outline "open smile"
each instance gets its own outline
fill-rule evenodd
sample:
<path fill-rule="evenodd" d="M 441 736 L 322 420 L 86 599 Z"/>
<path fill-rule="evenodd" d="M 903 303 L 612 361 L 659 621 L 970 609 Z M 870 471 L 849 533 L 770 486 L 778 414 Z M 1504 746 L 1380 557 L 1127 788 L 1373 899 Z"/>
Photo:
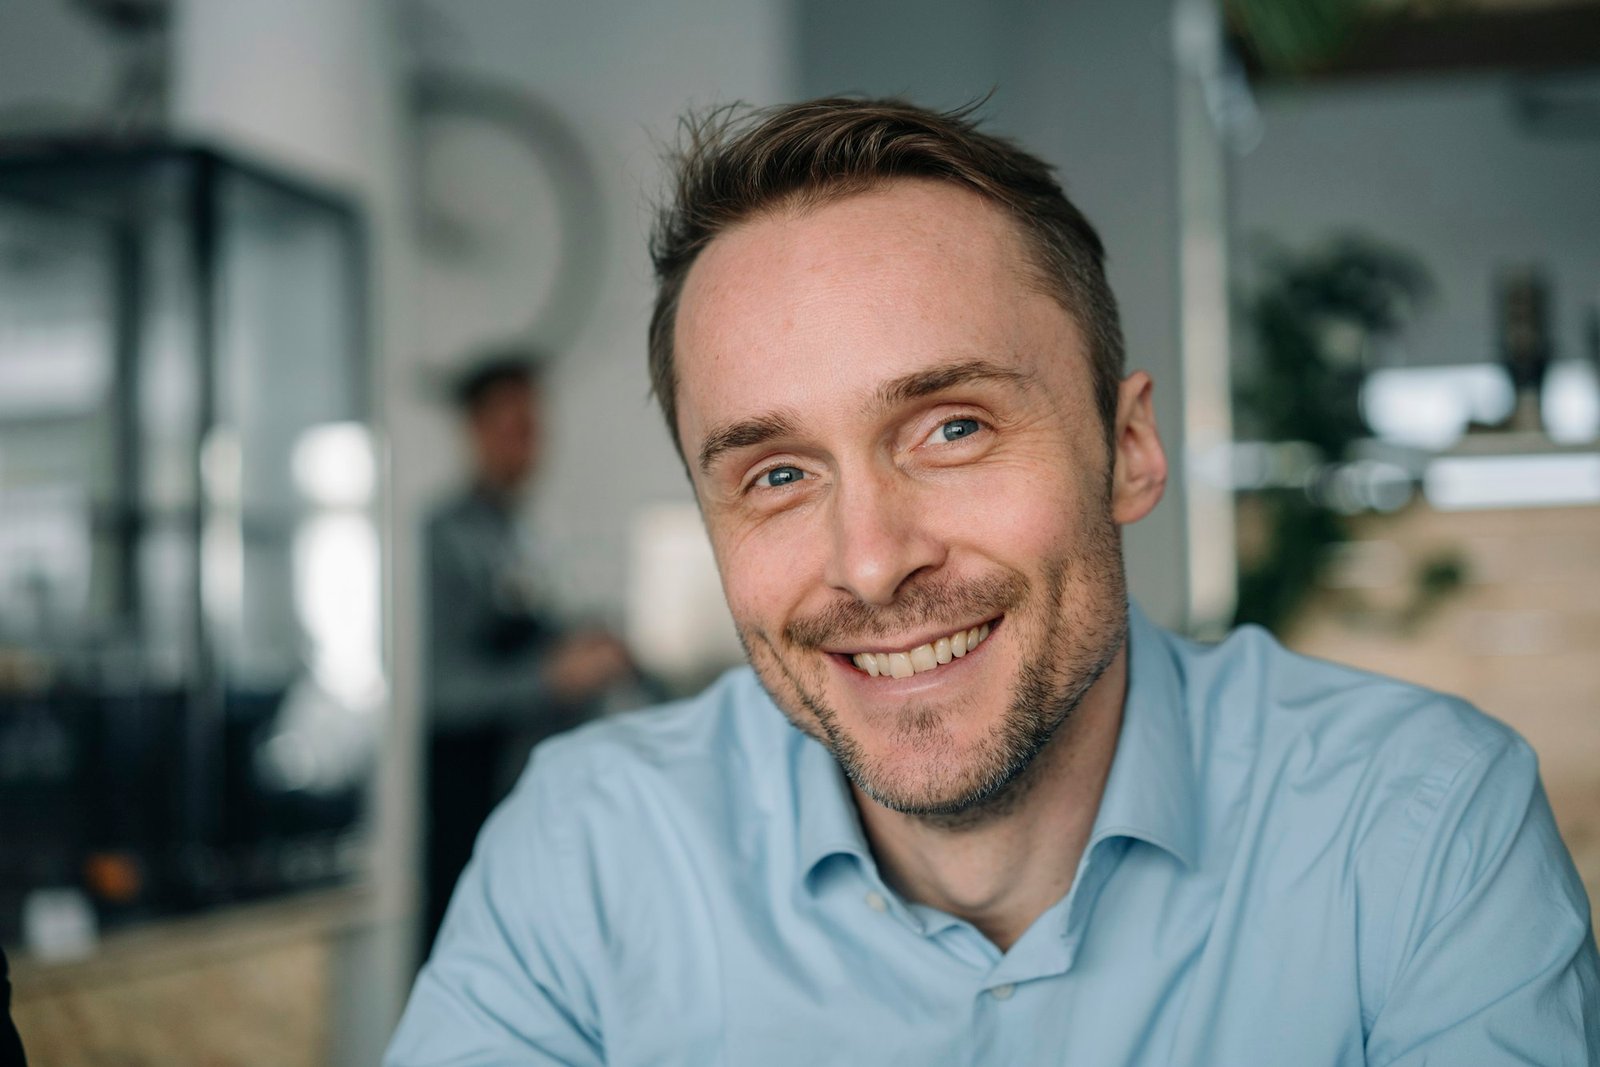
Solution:
<path fill-rule="evenodd" d="M 851 654 L 841 654 L 841 658 L 848 660 L 858 671 L 873 677 L 909 678 L 916 674 L 926 673 L 965 656 L 985 640 L 1000 620 L 997 618 L 966 629 L 961 629 L 927 642 L 897 651 L 864 651 Z"/>

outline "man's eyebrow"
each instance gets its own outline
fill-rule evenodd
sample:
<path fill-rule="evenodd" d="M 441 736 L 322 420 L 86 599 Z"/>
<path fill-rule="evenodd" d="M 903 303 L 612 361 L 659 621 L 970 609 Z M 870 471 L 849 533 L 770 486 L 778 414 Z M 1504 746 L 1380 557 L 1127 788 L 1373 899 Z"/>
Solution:
<path fill-rule="evenodd" d="M 763 443 L 780 437 L 794 434 L 799 421 L 793 414 L 783 411 L 775 411 L 725 425 L 714 430 L 708 435 L 698 451 L 697 462 L 702 473 L 706 473 L 720 456 L 730 451 Z"/>
<path fill-rule="evenodd" d="M 884 383 L 874 394 L 872 407 L 887 409 L 960 385 L 983 381 L 998 382 L 1024 388 L 1035 380 L 1034 375 L 982 359 L 949 363 L 918 371 Z M 773 411 L 718 427 L 708 435 L 698 451 L 697 463 L 701 473 L 708 473 L 711 467 L 724 453 L 796 434 L 800 419 L 789 411 Z"/>
<path fill-rule="evenodd" d="M 874 407 L 889 409 L 909 401 L 929 396 L 959 385 L 986 381 L 1004 383 L 1020 387 L 1027 386 L 1035 380 L 1035 375 L 981 359 L 974 359 L 940 365 L 903 376 L 886 383 L 879 388 L 874 399 Z"/>

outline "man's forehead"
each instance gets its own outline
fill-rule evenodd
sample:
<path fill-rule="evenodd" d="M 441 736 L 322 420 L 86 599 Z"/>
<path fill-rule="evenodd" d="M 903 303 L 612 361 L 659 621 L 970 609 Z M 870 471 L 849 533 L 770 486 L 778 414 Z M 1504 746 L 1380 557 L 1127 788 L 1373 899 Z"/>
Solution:
<path fill-rule="evenodd" d="M 674 346 L 680 364 L 715 355 L 727 344 L 747 354 L 753 330 L 759 340 L 781 341 L 786 333 L 853 309 L 876 308 L 884 321 L 921 309 L 930 320 L 958 308 L 971 315 L 996 304 L 1012 301 L 1027 283 L 1029 256 L 1010 218 L 976 194 L 950 183 L 902 181 L 822 204 L 787 207 L 746 220 L 711 241 L 689 271 L 679 305 Z"/>
<path fill-rule="evenodd" d="M 697 410 L 713 398 L 727 402 L 743 391 L 746 404 L 794 391 L 815 394 L 844 384 L 830 379 L 844 373 L 858 386 L 916 372 L 926 365 L 980 359 L 1003 363 L 1033 355 L 1022 337 L 1040 316 L 1062 317 L 1055 299 L 1042 295 L 1025 241 L 1007 213 L 970 190 L 945 182 L 907 179 L 818 205 L 785 209 L 749 220 L 713 239 L 690 271 L 679 306 L 675 340 L 681 426 L 692 433 Z M 685 437 L 685 446 L 694 451 L 700 444 Z M 795 380 L 809 373 L 818 381 Z"/>

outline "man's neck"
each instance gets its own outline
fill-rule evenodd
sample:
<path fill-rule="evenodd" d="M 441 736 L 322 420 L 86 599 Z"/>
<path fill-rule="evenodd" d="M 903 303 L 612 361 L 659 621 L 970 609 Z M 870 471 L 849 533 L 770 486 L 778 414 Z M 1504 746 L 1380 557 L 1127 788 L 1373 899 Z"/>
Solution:
<path fill-rule="evenodd" d="M 1035 919 L 1068 892 L 1093 826 L 1117 744 L 1127 686 L 1126 645 L 1011 789 L 1019 792 L 1014 803 L 1004 803 L 986 817 L 969 820 L 932 820 L 895 812 L 854 791 L 864 828 L 886 881 L 908 899 L 968 920 L 1003 951 L 1009 949 Z"/>

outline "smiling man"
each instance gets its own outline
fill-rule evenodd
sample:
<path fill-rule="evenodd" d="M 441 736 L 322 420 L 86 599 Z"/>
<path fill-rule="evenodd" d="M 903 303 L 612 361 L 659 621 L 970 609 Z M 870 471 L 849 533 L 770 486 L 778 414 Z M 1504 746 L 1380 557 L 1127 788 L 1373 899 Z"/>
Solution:
<path fill-rule="evenodd" d="M 694 487 L 750 664 L 685 704 L 606 722 L 545 745 L 482 837 L 390 1050 L 389 1064 L 1463 1064 L 1600 1062 L 1600 985 L 1587 901 L 1552 822 L 1530 751 L 1513 733 L 1451 698 L 1289 655 L 1258 630 L 1203 648 L 1154 628 L 1127 601 L 1119 530 L 1157 505 L 1168 474 L 1145 373 L 1126 374 L 1100 240 L 1040 161 L 968 121 L 890 101 L 826 100 L 697 125 L 653 246 L 660 286 L 650 340 L 652 380 Z"/>

